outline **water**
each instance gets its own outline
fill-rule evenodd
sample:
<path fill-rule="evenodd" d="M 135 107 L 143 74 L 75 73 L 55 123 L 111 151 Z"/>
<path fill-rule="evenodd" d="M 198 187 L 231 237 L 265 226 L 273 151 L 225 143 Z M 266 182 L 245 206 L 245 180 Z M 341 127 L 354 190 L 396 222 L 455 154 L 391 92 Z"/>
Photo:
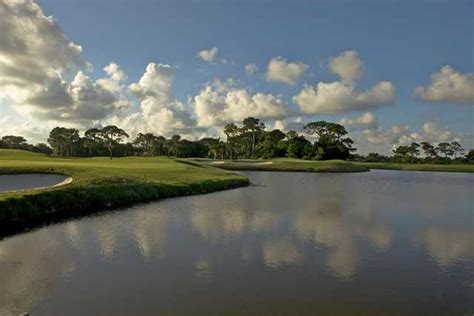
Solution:
<path fill-rule="evenodd" d="M 0 241 L 0 314 L 16 314 L 27 311 L 35 315 L 329 315 L 471 315 L 474 311 L 474 174 L 373 171 L 369 173 L 334 174 L 245 172 L 257 186 L 199 196 L 172 199 L 133 207 L 124 211 L 70 221 Z"/>
<path fill-rule="evenodd" d="M 30 189 L 48 187 L 56 185 L 64 181 L 67 177 L 63 175 L 53 174 L 37 174 L 10 174 L 0 175 L 0 192 L 1 192 Z"/>

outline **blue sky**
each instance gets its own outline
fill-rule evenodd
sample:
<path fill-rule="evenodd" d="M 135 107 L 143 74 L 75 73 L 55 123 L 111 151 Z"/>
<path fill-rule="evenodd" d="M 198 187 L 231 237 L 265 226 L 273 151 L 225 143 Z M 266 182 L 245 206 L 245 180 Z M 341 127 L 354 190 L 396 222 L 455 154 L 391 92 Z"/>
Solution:
<path fill-rule="evenodd" d="M 124 85 L 138 83 L 149 63 L 170 65 L 175 73 L 170 93 L 181 102 L 188 103 L 208 84 L 217 78 L 224 81 L 231 77 L 238 87 L 252 93 L 262 93 L 280 97 L 292 112 L 301 110 L 293 98 L 307 85 L 314 87 L 320 82 L 332 82 L 340 80 L 330 68 L 330 60 L 346 51 L 356 51 L 363 64 L 363 72 L 353 86 L 358 91 L 366 91 L 381 81 L 389 81 L 396 87 L 392 100 L 384 105 L 329 114 L 297 115 L 304 121 L 323 119 L 338 121 L 343 118 L 355 119 L 368 111 L 377 118 L 377 133 L 382 134 L 395 125 L 408 125 L 407 135 L 417 133 L 423 138 L 423 125 L 427 122 L 435 124 L 438 132 L 449 131 L 452 138 L 460 138 L 467 147 L 473 146 L 473 131 L 474 113 L 469 94 L 463 102 L 447 97 L 436 100 L 413 97 L 416 86 L 428 87 L 431 76 L 449 64 L 456 73 L 466 76 L 467 88 L 472 82 L 474 35 L 474 7 L 472 1 L 153 1 L 74 1 L 42 0 L 37 2 L 46 16 L 52 15 L 69 41 L 82 46 L 82 57 L 95 68 L 86 75 L 95 80 L 104 76 L 102 68 L 112 62 L 118 64 L 128 75 Z M 270 60 L 279 56 L 290 62 L 306 64 L 307 68 L 294 85 L 268 80 L 267 73 Z M 209 64 L 196 56 L 197 52 L 218 47 L 217 58 Z M 382 139 L 371 144 L 390 149 L 400 139 L 386 137 L 386 145 Z M 3 113 L 16 116 L 14 102 L 3 101 Z M 258 67 L 258 73 L 249 76 L 243 67 L 251 62 Z M 142 100 L 126 97 L 137 110 Z M 364 133 L 353 124 L 355 136 Z M 437 141 L 432 133 L 430 140 Z"/>

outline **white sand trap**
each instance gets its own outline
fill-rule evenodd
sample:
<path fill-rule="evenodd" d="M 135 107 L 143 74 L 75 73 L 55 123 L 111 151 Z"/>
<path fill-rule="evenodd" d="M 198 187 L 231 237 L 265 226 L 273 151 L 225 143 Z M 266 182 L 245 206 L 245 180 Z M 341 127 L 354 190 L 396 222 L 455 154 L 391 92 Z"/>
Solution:
<path fill-rule="evenodd" d="M 255 163 L 255 165 L 270 165 L 274 163 L 270 161 L 268 162 L 263 162 Z"/>
<path fill-rule="evenodd" d="M 213 161 L 211 162 L 209 163 L 211 164 L 224 164 L 224 161 Z"/>
<path fill-rule="evenodd" d="M 54 185 L 53 187 L 57 187 L 72 183 L 73 179 L 72 177 L 67 177 L 67 178 L 63 180 L 63 181 L 59 183 Z"/>

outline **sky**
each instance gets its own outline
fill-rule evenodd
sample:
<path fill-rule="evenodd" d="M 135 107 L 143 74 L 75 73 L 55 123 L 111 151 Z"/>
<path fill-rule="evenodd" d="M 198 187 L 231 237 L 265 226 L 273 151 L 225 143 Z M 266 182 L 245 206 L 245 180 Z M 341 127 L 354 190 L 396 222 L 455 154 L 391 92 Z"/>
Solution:
<path fill-rule="evenodd" d="M 222 127 L 229 122 L 241 122 L 245 117 L 254 116 L 263 120 L 267 127 L 301 132 L 307 122 L 321 120 L 337 122 L 346 126 L 360 154 L 374 151 L 389 153 L 393 147 L 422 141 L 437 142 L 458 140 L 466 149 L 474 148 L 474 2 L 457 0 L 379 1 L 264 1 L 210 1 L 54 0 L 26 1 L 0 0 L 0 135 L 23 135 L 32 143 L 46 141 L 49 130 L 56 126 L 75 127 L 82 131 L 88 128 L 114 124 L 134 135 L 139 132 L 150 132 L 168 137 L 176 133 L 192 140 L 207 136 L 222 137 Z"/>

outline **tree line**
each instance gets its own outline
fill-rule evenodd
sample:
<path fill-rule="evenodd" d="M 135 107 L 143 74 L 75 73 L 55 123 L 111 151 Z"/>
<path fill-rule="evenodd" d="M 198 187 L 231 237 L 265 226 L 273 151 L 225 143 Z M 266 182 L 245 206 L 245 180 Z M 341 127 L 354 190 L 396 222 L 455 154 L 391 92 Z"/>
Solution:
<path fill-rule="evenodd" d="M 353 159 L 358 161 L 373 162 L 384 162 L 407 163 L 418 163 L 441 164 L 454 162 L 459 163 L 474 163 L 474 150 L 471 149 L 466 155 L 465 150 L 458 141 L 453 141 L 451 142 L 442 142 L 436 145 L 426 142 L 413 142 L 409 145 L 400 145 L 392 150 L 393 154 L 392 157 L 381 155 L 377 153 L 370 153 L 366 156 L 360 155 L 354 155 Z M 419 156 L 423 153 L 423 157 Z"/>
<path fill-rule="evenodd" d="M 266 159 L 280 157 L 296 158 L 310 160 L 348 159 L 357 161 L 378 162 L 414 163 L 423 162 L 433 163 L 466 162 L 474 162 L 474 153 L 472 149 L 465 157 L 463 147 L 457 142 L 443 142 L 435 146 L 427 142 L 413 143 L 408 146 L 399 146 L 393 150 L 393 156 L 389 157 L 376 153 L 371 153 L 365 156 L 354 154 L 353 142 L 344 126 L 336 123 L 324 121 L 317 121 L 306 124 L 303 129 L 303 135 L 294 131 L 284 132 L 278 129 L 266 130 L 266 126 L 259 118 L 247 117 L 240 124 L 230 123 L 224 126 L 223 133 L 226 139 L 208 137 L 193 141 L 182 139 L 180 135 L 174 135 L 168 138 L 150 133 L 139 133 L 134 139 L 130 139 L 129 134 L 119 127 L 112 125 L 101 128 L 92 128 L 85 131 L 82 135 L 76 128 L 56 127 L 51 130 L 47 141 L 49 146 L 45 144 L 29 145 L 23 137 L 10 135 L 2 137 L 0 141 L 0 148 L 23 149 L 52 155 L 58 157 L 84 157 L 107 156 L 111 159 L 115 157 L 132 156 L 145 156 L 204 157 L 216 159 L 241 159 L 258 158 Z M 304 136 L 310 136 L 313 141 Z M 424 157 L 419 157 L 422 152 Z"/>

